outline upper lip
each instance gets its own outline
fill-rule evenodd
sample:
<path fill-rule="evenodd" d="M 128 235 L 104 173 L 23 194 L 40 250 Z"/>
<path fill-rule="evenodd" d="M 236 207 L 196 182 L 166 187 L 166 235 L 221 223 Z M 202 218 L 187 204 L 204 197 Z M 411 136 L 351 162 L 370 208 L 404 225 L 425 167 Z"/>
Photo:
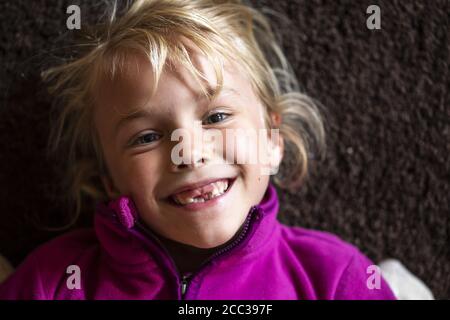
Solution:
<path fill-rule="evenodd" d="M 186 184 L 174 190 L 169 196 L 169 197 L 179 193 L 182 192 L 199 188 L 214 182 L 222 180 L 231 180 L 235 178 L 225 177 L 221 177 L 223 178 L 216 178 L 208 179 L 193 183 Z"/>

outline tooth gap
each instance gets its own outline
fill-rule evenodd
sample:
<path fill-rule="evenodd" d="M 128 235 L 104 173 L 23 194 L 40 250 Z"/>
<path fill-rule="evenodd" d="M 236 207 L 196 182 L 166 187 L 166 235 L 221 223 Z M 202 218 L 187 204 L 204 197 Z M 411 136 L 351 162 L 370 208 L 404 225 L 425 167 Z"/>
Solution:
<path fill-rule="evenodd" d="M 185 199 L 185 201 L 180 200 L 176 197 L 172 197 L 172 199 L 175 203 L 179 205 L 183 205 L 195 202 L 204 202 L 212 199 L 223 194 L 229 189 L 231 182 L 231 180 L 227 179 L 225 183 L 222 183 L 222 188 L 226 183 L 226 188 L 223 189 L 217 186 L 216 186 L 215 190 L 201 195 L 193 198 L 191 198 L 191 202 L 189 199 Z"/>

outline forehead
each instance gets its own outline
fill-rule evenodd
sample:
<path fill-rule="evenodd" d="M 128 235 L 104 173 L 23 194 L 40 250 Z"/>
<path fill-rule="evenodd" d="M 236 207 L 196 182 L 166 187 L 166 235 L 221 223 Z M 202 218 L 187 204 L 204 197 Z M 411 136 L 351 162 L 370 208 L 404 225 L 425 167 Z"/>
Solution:
<path fill-rule="evenodd" d="M 175 104 L 187 101 L 199 101 L 206 98 L 198 82 L 189 69 L 179 63 L 175 63 L 169 58 L 163 68 L 154 96 L 152 96 L 152 90 L 155 85 L 155 75 L 149 58 L 143 54 L 130 54 L 121 68 L 114 78 L 103 78 L 99 84 L 99 89 L 96 93 L 96 113 L 116 113 L 123 116 L 137 110 L 151 101 L 154 106 L 167 104 L 169 101 Z M 220 96 L 233 94 L 248 98 L 255 97 L 251 83 L 239 64 L 235 61 L 224 59 L 222 71 L 223 85 Z M 208 91 L 215 89 L 218 82 L 214 65 L 209 59 L 193 46 L 187 46 L 192 64 L 200 73 L 203 78 L 202 83 Z"/>

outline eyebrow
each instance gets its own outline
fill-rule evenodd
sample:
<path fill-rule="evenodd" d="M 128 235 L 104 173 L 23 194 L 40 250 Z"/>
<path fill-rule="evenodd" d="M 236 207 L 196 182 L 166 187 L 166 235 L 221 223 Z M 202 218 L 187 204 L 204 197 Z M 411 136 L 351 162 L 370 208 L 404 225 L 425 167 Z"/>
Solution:
<path fill-rule="evenodd" d="M 118 133 L 125 124 L 133 120 L 141 118 L 149 117 L 152 114 L 148 111 L 143 109 L 144 110 L 139 110 L 128 115 L 127 115 L 119 120 L 116 125 L 115 128 L 115 134 L 117 135 Z"/>
<path fill-rule="evenodd" d="M 142 109 L 125 116 L 120 119 L 117 123 L 115 127 L 115 135 L 119 134 L 118 133 L 125 124 L 131 121 L 141 118 L 149 117 L 151 114 L 151 112 L 145 109 Z M 222 87 L 220 94 L 221 95 L 227 92 L 240 96 L 239 92 L 232 88 L 228 87 Z M 197 95 L 201 97 L 202 94 Z"/>

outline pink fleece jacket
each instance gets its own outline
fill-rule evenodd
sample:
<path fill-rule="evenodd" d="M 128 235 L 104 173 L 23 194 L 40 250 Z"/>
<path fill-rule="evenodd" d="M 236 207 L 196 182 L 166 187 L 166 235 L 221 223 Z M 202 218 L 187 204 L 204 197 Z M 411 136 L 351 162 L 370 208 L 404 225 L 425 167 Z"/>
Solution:
<path fill-rule="evenodd" d="M 240 235 L 231 243 L 217 252 L 192 274 L 180 275 L 171 257 L 158 240 L 157 236 L 144 226 L 130 198 L 122 197 L 108 203 L 98 203 L 93 229 L 81 229 L 61 236 L 41 246 L 29 255 L 10 278 L 0 285 L 0 299 L 246 299 L 396 299 L 383 278 L 374 272 L 373 263 L 356 248 L 330 233 L 283 225 L 276 219 L 279 205 L 275 187 L 269 185 L 263 200 L 250 210 Z M 79 287 L 75 286 L 75 276 L 79 276 Z"/>

